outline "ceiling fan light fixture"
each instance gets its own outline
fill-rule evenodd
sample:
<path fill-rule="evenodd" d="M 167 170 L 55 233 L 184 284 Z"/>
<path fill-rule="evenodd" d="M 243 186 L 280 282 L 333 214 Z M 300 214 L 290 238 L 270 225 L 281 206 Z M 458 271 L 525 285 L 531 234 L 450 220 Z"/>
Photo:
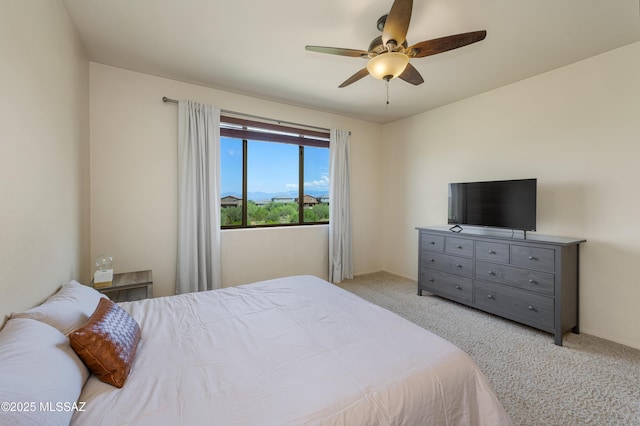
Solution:
<path fill-rule="evenodd" d="M 389 80 L 398 77 L 405 69 L 409 62 L 409 58 L 406 54 L 399 52 L 387 52 L 376 56 L 370 59 L 367 64 L 367 69 L 372 76 L 380 80 Z"/>

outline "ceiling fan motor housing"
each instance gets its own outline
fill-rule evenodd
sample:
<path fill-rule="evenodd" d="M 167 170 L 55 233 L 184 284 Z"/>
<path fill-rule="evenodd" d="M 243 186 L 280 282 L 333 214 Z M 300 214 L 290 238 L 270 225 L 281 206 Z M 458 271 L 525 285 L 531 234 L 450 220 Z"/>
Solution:
<path fill-rule="evenodd" d="M 386 14 L 382 16 L 377 20 L 377 29 L 381 32 L 383 31 L 386 20 L 388 15 Z"/>

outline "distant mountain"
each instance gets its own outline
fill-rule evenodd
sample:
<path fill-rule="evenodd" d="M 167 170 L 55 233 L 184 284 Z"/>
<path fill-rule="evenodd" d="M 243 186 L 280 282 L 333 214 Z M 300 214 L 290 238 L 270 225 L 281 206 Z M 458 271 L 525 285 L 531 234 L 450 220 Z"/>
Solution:
<path fill-rule="evenodd" d="M 269 200 L 275 197 L 285 197 L 296 198 L 298 195 L 298 191 L 293 191 L 279 192 L 275 193 L 257 192 L 249 192 L 247 195 L 249 200 L 258 201 Z M 306 195 L 310 195 L 316 197 L 324 196 L 328 196 L 328 191 L 308 190 L 303 193 Z M 222 197 L 231 196 L 238 198 L 242 198 L 242 194 L 235 192 L 226 192 L 222 194 Z"/>

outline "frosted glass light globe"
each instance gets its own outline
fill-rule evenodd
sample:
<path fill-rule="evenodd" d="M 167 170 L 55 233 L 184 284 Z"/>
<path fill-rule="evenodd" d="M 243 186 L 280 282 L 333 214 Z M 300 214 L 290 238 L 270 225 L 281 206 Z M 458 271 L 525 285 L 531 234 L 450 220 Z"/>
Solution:
<path fill-rule="evenodd" d="M 112 257 L 107 255 L 101 255 L 96 258 L 95 263 L 96 270 L 100 271 L 101 270 L 107 270 L 112 269 L 113 261 Z"/>
<path fill-rule="evenodd" d="M 380 80 L 389 80 L 398 77 L 405 69 L 409 62 L 409 58 L 406 54 L 399 52 L 390 52 L 386 53 L 383 53 L 369 60 L 367 64 L 367 69 L 371 75 Z"/>

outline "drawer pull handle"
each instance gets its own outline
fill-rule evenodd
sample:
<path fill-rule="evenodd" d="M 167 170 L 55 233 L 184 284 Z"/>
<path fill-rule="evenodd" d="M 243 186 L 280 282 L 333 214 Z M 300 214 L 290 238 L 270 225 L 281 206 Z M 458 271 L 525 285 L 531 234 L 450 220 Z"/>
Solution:
<path fill-rule="evenodd" d="M 530 279 L 527 281 L 531 284 L 537 284 L 537 281 L 533 280 L 534 279 Z"/>
<path fill-rule="evenodd" d="M 528 308 L 530 311 L 535 311 L 535 308 L 533 306 L 529 305 Z"/>
<path fill-rule="evenodd" d="M 460 264 L 456 264 L 457 269 L 458 268 L 462 268 L 462 265 Z"/>
<path fill-rule="evenodd" d="M 459 290 L 461 290 L 461 286 L 460 285 L 456 285 L 455 288 Z"/>
<path fill-rule="evenodd" d="M 458 249 L 462 249 L 463 247 L 460 245 L 459 244 L 456 248 Z"/>
<path fill-rule="evenodd" d="M 434 258 L 430 258 L 429 261 L 431 262 L 435 262 L 435 259 Z"/>
<path fill-rule="evenodd" d="M 430 241 L 430 243 L 428 244 L 435 245 L 435 241 Z"/>
<path fill-rule="evenodd" d="M 486 296 L 488 297 L 486 298 L 491 299 L 495 299 L 493 295 L 490 294 Z"/>
<path fill-rule="evenodd" d="M 495 272 L 494 272 L 490 270 L 489 269 L 488 274 L 494 276 L 496 275 Z"/>
<path fill-rule="evenodd" d="M 434 282 L 434 279 L 432 278 L 427 279 L 431 282 Z"/>
<path fill-rule="evenodd" d="M 532 256 L 528 256 L 528 259 L 531 260 L 538 260 L 536 257 Z"/>
<path fill-rule="evenodd" d="M 496 254 L 496 252 L 492 250 L 489 250 L 488 253 L 492 255 L 495 254 Z"/>

